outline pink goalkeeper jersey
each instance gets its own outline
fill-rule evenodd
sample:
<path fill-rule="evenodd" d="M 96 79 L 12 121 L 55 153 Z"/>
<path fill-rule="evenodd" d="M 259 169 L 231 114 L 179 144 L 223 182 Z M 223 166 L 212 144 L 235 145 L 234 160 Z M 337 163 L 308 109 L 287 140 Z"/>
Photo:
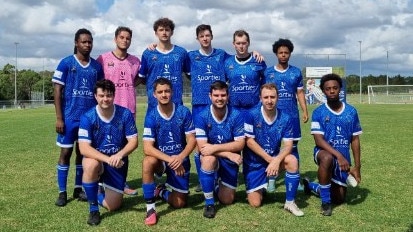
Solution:
<path fill-rule="evenodd" d="M 127 108 L 135 115 L 136 113 L 136 96 L 135 91 L 134 82 L 137 77 L 140 66 L 141 61 L 137 57 L 130 54 L 124 59 L 122 60 L 118 58 L 111 52 L 107 52 L 99 56 L 97 60 L 102 66 L 104 71 L 104 77 L 114 82 L 116 90 L 114 103 Z"/>

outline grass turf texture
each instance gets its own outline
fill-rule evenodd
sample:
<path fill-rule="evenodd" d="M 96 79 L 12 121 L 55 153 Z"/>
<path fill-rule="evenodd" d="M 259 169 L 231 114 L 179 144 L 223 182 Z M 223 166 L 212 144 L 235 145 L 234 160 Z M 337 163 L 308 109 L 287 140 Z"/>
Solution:
<path fill-rule="evenodd" d="M 74 180 L 74 156 L 68 180 L 69 204 L 61 208 L 54 205 L 58 193 L 56 181 L 56 166 L 59 150 L 55 143 L 55 134 L 54 130 L 55 116 L 53 107 L 21 110 L 5 110 L 0 112 L 0 231 L 84 231 L 88 230 L 105 231 L 272 231 L 413 231 L 413 183 L 413 162 L 411 144 L 413 136 L 413 105 L 376 105 L 354 104 L 358 110 L 364 132 L 361 137 L 362 151 L 362 183 L 357 187 L 348 189 L 347 203 L 334 208 L 331 218 L 320 215 L 320 200 L 313 196 L 309 197 L 299 192 L 296 201 L 298 205 L 305 213 L 304 217 L 298 218 L 282 209 L 285 198 L 285 189 L 282 177 L 277 180 L 277 192 L 266 196 L 263 206 L 256 209 L 249 207 L 246 199 L 245 188 L 241 174 L 235 204 L 224 207 L 217 205 L 218 212 L 215 219 L 207 219 L 203 217 L 203 194 L 195 192 L 197 178 L 193 163 L 188 207 L 178 210 L 173 210 L 164 202 L 157 201 L 157 210 L 160 217 L 158 224 L 152 227 L 145 226 L 143 222 L 146 210 L 142 195 L 141 181 L 142 144 L 131 156 L 128 180 L 129 185 L 139 190 L 139 196 L 125 196 L 123 207 L 118 212 L 111 212 L 101 209 L 102 223 L 94 228 L 87 225 L 88 203 L 71 200 Z M 302 125 L 303 137 L 299 144 L 301 159 L 301 175 L 316 179 L 316 167 L 312 159 L 313 140 L 309 132 L 309 123 Z M 144 114 L 146 110 L 143 105 L 138 105 L 137 123 L 141 139 Z M 315 107 L 310 107 L 310 114 Z"/>

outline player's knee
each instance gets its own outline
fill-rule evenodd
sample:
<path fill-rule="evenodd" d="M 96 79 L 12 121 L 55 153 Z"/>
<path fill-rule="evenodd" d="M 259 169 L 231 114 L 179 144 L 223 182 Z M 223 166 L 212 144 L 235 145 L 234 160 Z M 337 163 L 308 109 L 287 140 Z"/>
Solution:
<path fill-rule="evenodd" d="M 142 162 L 142 166 L 143 172 L 153 172 L 154 169 L 158 161 L 156 158 L 149 156 L 145 156 Z"/>
<path fill-rule="evenodd" d="M 262 203 L 261 199 L 253 198 L 248 198 L 249 205 L 254 208 L 256 208 L 260 207 Z"/>
<path fill-rule="evenodd" d="M 172 207 L 176 209 L 184 208 L 186 206 L 187 202 L 187 195 L 185 194 L 174 194 L 172 193 L 169 197 L 168 202 L 170 205 Z"/>
<path fill-rule="evenodd" d="M 330 154 L 326 152 L 320 152 L 317 156 L 318 161 L 319 165 L 332 165 L 333 161 L 333 156 Z"/>
<path fill-rule="evenodd" d="M 286 156 L 284 160 L 285 165 L 285 169 L 289 172 L 297 172 L 298 170 L 298 161 L 296 157 L 294 155 L 290 154 Z"/>

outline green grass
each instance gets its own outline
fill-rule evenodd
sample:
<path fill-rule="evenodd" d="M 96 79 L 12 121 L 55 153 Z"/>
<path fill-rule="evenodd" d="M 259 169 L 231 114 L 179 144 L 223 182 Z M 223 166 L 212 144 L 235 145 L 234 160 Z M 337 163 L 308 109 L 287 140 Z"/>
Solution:
<path fill-rule="evenodd" d="M 285 195 L 285 188 L 281 178 L 277 182 L 277 194 L 268 194 L 263 206 L 257 209 L 249 207 L 246 200 L 245 187 L 241 178 L 237 193 L 237 202 L 233 205 L 225 207 L 218 206 L 218 212 L 215 219 L 207 219 L 202 216 L 203 204 L 203 196 L 199 193 L 195 193 L 194 189 L 197 182 L 194 167 L 192 172 L 191 191 L 188 208 L 173 211 L 166 203 L 158 202 L 157 207 L 160 217 L 158 224 L 152 227 L 144 227 L 145 205 L 142 197 L 141 174 L 142 147 L 132 154 L 128 179 L 131 186 L 139 189 L 139 196 L 125 197 L 124 206 L 117 212 L 108 212 L 102 208 L 103 220 L 98 227 L 92 228 L 86 224 L 88 209 L 87 203 L 72 201 L 64 208 L 55 207 L 54 202 L 57 196 L 56 167 L 59 149 L 55 144 L 54 120 L 54 107 L 20 110 L 0 110 L 0 231 L 84 231 L 88 230 L 105 231 L 266 231 L 413 231 L 413 164 L 411 140 L 413 136 L 413 105 L 377 105 L 355 104 L 358 109 L 364 133 L 361 137 L 362 151 L 362 182 L 358 187 L 349 189 L 347 203 L 334 208 L 332 217 L 324 217 L 319 212 L 320 200 L 313 196 L 309 197 L 299 192 L 296 202 L 306 215 L 300 218 L 295 217 L 282 209 Z M 302 126 L 303 138 L 299 144 L 301 156 L 301 176 L 308 176 L 314 180 L 316 176 L 316 166 L 312 160 L 313 140 L 309 133 L 309 123 Z M 146 110 L 140 104 L 137 125 L 142 134 L 143 114 Z M 71 167 L 68 185 L 70 197 L 73 189 L 74 172 Z"/>

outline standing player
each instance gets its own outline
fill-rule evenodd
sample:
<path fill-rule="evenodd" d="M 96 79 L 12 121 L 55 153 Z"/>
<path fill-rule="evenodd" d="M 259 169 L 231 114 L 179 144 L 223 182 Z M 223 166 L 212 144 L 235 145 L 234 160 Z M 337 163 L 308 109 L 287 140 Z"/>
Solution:
<path fill-rule="evenodd" d="M 153 28 L 159 41 L 154 50 L 147 49 L 143 52 L 141 67 L 139 71 L 139 76 L 143 82 L 146 82 L 146 87 L 148 99 L 148 111 L 149 111 L 157 106 L 157 101 L 153 94 L 153 85 L 156 79 L 163 77 L 171 81 L 174 93 L 171 100 L 176 104 L 182 105 L 183 103 L 182 99 L 183 91 L 183 81 L 182 77 L 183 73 L 187 72 L 186 66 L 187 52 L 184 48 L 171 43 L 171 38 L 173 34 L 175 26 L 172 20 L 165 18 L 161 18 L 154 22 Z"/>
<path fill-rule="evenodd" d="M 212 47 L 212 42 L 213 36 L 211 26 L 205 24 L 197 25 L 196 32 L 196 38 L 200 45 L 200 49 L 188 52 L 188 59 L 190 70 L 189 75 L 190 75 L 192 91 L 192 115 L 194 119 L 203 109 L 208 107 L 211 103 L 209 97 L 210 85 L 216 80 L 226 81 L 224 65 L 226 59 L 231 57 L 228 53 L 221 49 L 215 48 Z M 200 165 L 199 156 L 199 152 L 196 152 L 194 157 L 198 174 Z M 253 53 L 253 57 L 260 62 L 262 62 L 263 58 L 259 53 L 254 51 Z M 198 185 L 196 191 L 202 191 L 201 187 Z"/>
<path fill-rule="evenodd" d="M 128 53 L 128 50 L 131 44 L 132 34 L 132 29 L 121 26 L 116 29 L 114 41 L 116 45 L 115 50 L 100 55 L 97 60 L 103 67 L 105 78 L 110 80 L 115 83 L 116 93 L 114 100 L 115 104 L 128 108 L 132 113 L 134 117 L 133 117 L 136 121 L 136 100 L 135 87 L 138 83 L 138 73 L 140 65 L 140 60 L 135 56 Z M 133 195 L 138 194 L 136 190 L 130 188 L 125 184 L 124 192 L 129 195 Z"/>
<path fill-rule="evenodd" d="M 261 85 L 260 95 L 261 105 L 251 110 L 246 114 L 245 123 L 246 146 L 243 153 L 244 164 L 243 165 L 243 171 L 249 204 L 254 207 L 258 207 L 262 204 L 263 191 L 267 183 L 267 177 L 278 175 L 280 170 L 285 170 L 286 200 L 284 209 L 290 212 L 296 216 L 303 216 L 304 214 L 297 206 L 294 201 L 299 183 L 300 177 L 298 169 L 298 160 L 291 152 L 293 144 L 292 125 L 290 116 L 277 108 L 278 95 L 276 86 L 272 83 Z M 281 142 L 283 142 L 283 147 L 281 150 Z"/>
<path fill-rule="evenodd" d="M 250 43 L 250 38 L 248 33 L 243 30 L 236 30 L 233 35 L 233 44 L 237 54 L 232 56 L 226 60 L 224 65 L 226 78 L 229 86 L 229 104 L 242 112 L 245 112 L 257 105 L 259 101 L 259 89 L 263 81 L 264 73 L 266 66 L 265 62 L 258 62 L 248 50 Z"/>
<path fill-rule="evenodd" d="M 155 80 L 153 88 L 154 90 L 153 95 L 157 100 L 157 107 L 147 112 L 144 123 L 143 146 L 145 156 L 143 160 L 142 171 L 142 187 L 147 209 L 147 214 L 145 220 L 145 225 L 153 225 L 157 223 L 157 215 L 155 207 L 156 198 L 160 197 L 167 202 L 174 208 L 181 208 L 186 205 L 189 188 L 190 160 L 189 156 L 196 144 L 194 126 L 193 126 L 191 113 L 187 107 L 172 102 L 173 91 L 171 81 L 165 78 L 160 78 Z M 156 187 L 154 180 L 154 174 L 161 176 L 164 172 L 167 175 L 166 184 Z M 172 188 L 172 191 L 167 190 L 166 187 Z"/>
<path fill-rule="evenodd" d="M 290 115 L 293 123 L 293 146 L 292 153 L 299 161 L 298 142 L 301 138 L 301 131 L 298 106 L 297 105 L 297 99 L 302 111 L 302 120 L 305 124 L 308 120 L 308 114 L 304 90 L 303 89 L 303 78 L 300 69 L 289 64 L 289 60 L 294 48 L 293 43 L 287 39 L 280 39 L 271 46 L 279 62 L 274 66 L 266 68 L 264 75 L 265 77 L 265 83 L 275 83 L 278 89 L 278 103 L 277 107 Z"/>
<path fill-rule="evenodd" d="M 61 148 L 60 155 L 57 166 L 57 180 L 59 188 L 59 196 L 55 204 L 60 207 L 67 205 L 67 179 L 69 171 L 70 160 L 74 144 L 78 137 L 78 130 L 80 118 L 82 114 L 92 107 L 96 105 L 96 101 L 93 95 L 93 89 L 96 81 L 103 78 L 103 71 L 101 66 L 97 61 L 90 57 L 93 46 L 93 37 L 89 30 L 82 28 L 76 32 L 74 40 L 75 45 L 74 50 L 74 55 L 71 55 L 61 60 L 53 75 L 52 81 L 54 84 L 54 101 L 56 116 L 56 132 L 58 133 L 56 144 Z M 87 200 L 82 188 L 82 158 L 78 146 L 76 146 L 76 167 L 75 188 L 73 194 L 73 198 L 79 198 L 79 200 Z"/>
<path fill-rule="evenodd" d="M 245 143 L 244 134 L 244 121 L 241 112 L 228 105 L 228 85 L 222 81 L 216 81 L 211 85 L 209 97 L 212 103 L 209 108 L 204 109 L 195 120 L 197 144 L 201 155 L 201 167 L 199 173 L 199 178 L 204 194 L 205 200 L 204 217 L 210 218 L 214 218 L 216 213 L 215 207 L 214 190 L 221 204 L 228 205 L 233 203 L 235 196 L 235 192 L 238 182 L 238 170 L 242 160 L 240 153 L 243 148 Z M 219 180 L 219 183 L 215 183 L 215 171 Z"/>
<path fill-rule="evenodd" d="M 111 81 L 105 79 L 97 82 L 94 91 L 94 96 L 99 104 L 85 113 L 81 118 L 79 130 L 79 144 L 80 150 L 83 156 L 83 166 L 84 170 L 83 181 L 83 186 L 85 190 L 89 204 L 89 218 L 87 222 L 90 225 L 97 225 L 101 222 L 98 203 L 110 211 L 118 209 L 122 204 L 124 185 L 128 168 L 128 156 L 138 147 L 138 133 L 132 113 L 126 108 L 114 104 L 115 92 L 115 84 Z M 98 194 L 98 185 L 99 175 L 103 183 L 104 191 Z"/>
<path fill-rule="evenodd" d="M 354 107 L 344 102 L 340 102 L 339 93 L 342 87 L 342 80 L 337 74 L 327 74 L 322 77 L 320 81 L 320 88 L 326 96 L 327 102 L 321 105 L 315 109 L 312 116 L 311 129 L 311 133 L 314 137 L 315 142 L 314 155 L 314 160 L 318 166 L 318 178 L 319 184 L 315 183 L 310 183 L 308 179 L 304 179 L 304 190 L 308 195 L 312 191 L 318 193 L 321 199 L 321 213 L 326 216 L 332 215 L 332 208 L 331 204 L 342 204 L 345 200 L 347 189 L 346 181 L 349 176 L 354 177 L 358 184 L 361 180 L 360 143 L 359 136 L 362 132 L 357 111 Z M 354 160 L 354 167 L 350 168 L 351 164 L 350 149 L 351 148 Z"/>

